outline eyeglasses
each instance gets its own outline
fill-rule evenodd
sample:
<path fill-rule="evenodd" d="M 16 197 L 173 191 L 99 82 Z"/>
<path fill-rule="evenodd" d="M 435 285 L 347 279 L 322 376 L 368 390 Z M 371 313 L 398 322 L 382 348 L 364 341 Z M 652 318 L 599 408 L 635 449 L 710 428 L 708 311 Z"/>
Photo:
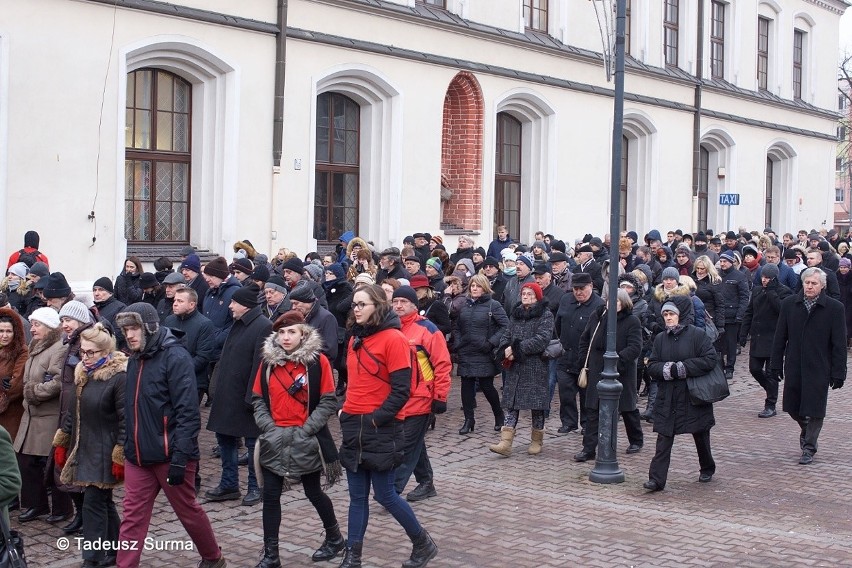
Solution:
<path fill-rule="evenodd" d="M 372 303 L 359 302 L 355 303 L 353 302 L 350 307 L 354 310 L 362 310 L 367 306 L 373 306 L 376 304 Z"/>
<path fill-rule="evenodd" d="M 95 351 L 93 350 L 81 350 L 80 352 L 80 356 L 84 358 L 90 359 L 103 352 L 100 350 Z"/>

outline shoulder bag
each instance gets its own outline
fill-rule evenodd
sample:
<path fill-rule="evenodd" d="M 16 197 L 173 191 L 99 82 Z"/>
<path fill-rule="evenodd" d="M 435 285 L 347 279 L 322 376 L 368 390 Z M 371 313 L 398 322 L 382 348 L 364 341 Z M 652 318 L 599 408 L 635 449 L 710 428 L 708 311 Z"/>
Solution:
<path fill-rule="evenodd" d="M 560 357 L 564 354 L 564 350 L 560 340 L 558 339 L 551 339 L 549 343 L 542 354 L 542 358 L 546 360 L 558 359 Z"/>
<path fill-rule="evenodd" d="M 0 568 L 28 568 L 24 556 L 24 544 L 21 535 L 16 531 L 11 531 L 6 520 L 4 515 L 0 512 L 0 531 L 2 531 L 3 542 L 0 546 Z"/>
<path fill-rule="evenodd" d="M 725 399 L 730 395 L 728 382 L 720 365 L 718 363 L 708 374 L 695 377 L 689 377 L 686 379 L 691 403 L 695 406 L 715 403 Z"/>
<path fill-rule="evenodd" d="M 588 384 L 588 362 L 592 345 L 602 320 L 606 314 L 605 310 L 599 320 L 590 338 L 584 365 L 579 374 L 578 377 L 577 383 L 580 388 L 586 388 Z"/>

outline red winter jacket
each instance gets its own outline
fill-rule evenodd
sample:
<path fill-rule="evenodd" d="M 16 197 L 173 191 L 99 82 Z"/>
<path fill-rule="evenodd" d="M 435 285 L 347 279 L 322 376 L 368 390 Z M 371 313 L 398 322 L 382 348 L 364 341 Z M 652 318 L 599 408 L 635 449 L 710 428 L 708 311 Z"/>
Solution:
<path fill-rule="evenodd" d="M 434 377 L 422 376 L 417 384 L 412 384 L 412 394 L 401 413 L 405 417 L 422 415 L 430 413 L 433 400 L 446 402 L 450 388 L 452 363 L 444 336 L 432 322 L 421 316 L 416 311 L 401 318 L 401 330 L 411 346 L 419 352 L 425 353 L 432 368 Z"/>

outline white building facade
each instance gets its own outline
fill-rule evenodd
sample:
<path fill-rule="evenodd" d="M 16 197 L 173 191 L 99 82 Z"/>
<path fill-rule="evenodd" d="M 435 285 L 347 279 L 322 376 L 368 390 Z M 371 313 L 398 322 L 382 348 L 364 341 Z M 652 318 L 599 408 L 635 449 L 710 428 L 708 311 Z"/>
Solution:
<path fill-rule="evenodd" d="M 0 205 L 2 250 L 17 250 L 25 230 L 37 229 L 53 266 L 75 278 L 116 272 L 129 251 L 153 256 L 185 243 L 227 255 L 233 242 L 248 238 L 258 250 L 270 252 L 284 246 L 303 253 L 328 245 L 349 229 L 383 248 L 416 231 L 474 234 L 483 243 L 491 240 L 495 224 L 507 224 L 524 241 L 539 229 L 566 238 L 608 232 L 613 99 L 600 56 L 600 36 L 591 2 L 581 0 L 291 0 L 282 7 L 275 1 L 182 0 L 171 4 L 141 0 L 0 0 Z M 836 145 L 836 68 L 839 18 L 849 4 L 844 0 L 630 0 L 622 178 L 623 226 L 643 234 L 652 228 L 712 229 L 772 227 L 781 232 L 822 226 L 832 218 Z M 719 206 L 719 194 L 740 194 L 739 206 Z"/>

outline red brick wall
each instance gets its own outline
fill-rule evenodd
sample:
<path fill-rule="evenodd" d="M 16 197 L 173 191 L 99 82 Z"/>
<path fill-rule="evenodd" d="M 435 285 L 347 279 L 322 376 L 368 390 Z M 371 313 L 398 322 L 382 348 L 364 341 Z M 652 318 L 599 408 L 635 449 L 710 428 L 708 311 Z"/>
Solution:
<path fill-rule="evenodd" d="M 459 229 L 476 230 L 481 229 L 481 200 L 483 128 L 483 99 L 481 89 L 475 77 L 468 72 L 460 72 L 452 79 L 445 96 L 443 112 L 442 161 L 442 184 L 453 191 L 453 198 L 442 203 L 442 222 Z"/>

